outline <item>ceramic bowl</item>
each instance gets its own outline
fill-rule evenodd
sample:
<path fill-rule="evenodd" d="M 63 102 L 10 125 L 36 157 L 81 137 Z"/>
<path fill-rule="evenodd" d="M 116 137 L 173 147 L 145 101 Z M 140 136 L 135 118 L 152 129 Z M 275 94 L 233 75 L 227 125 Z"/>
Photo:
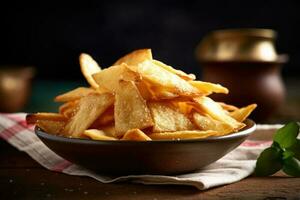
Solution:
<path fill-rule="evenodd" d="M 216 161 L 240 145 L 250 134 L 254 132 L 256 125 L 252 120 L 247 119 L 245 122 L 247 125 L 244 129 L 236 133 L 219 137 L 213 137 L 202 139 L 172 140 L 146 141 L 100 141 L 84 139 L 67 138 L 50 134 L 43 132 L 40 128 L 36 127 L 35 131 L 37 135 L 49 148 L 62 157 L 72 162 L 102 174 L 126 175 L 139 174 L 161 174 L 165 175 L 186 173 L 198 170 Z"/>

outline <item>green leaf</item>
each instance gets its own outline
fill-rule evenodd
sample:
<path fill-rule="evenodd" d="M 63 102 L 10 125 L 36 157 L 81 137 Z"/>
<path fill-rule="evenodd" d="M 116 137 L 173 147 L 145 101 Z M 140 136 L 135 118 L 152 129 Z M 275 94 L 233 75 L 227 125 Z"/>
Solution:
<path fill-rule="evenodd" d="M 298 137 L 299 129 L 299 125 L 295 122 L 290 122 L 283 127 L 277 130 L 276 134 L 274 136 L 274 141 L 278 143 L 281 147 L 282 148 L 287 148 L 292 146 L 296 141 L 297 135 Z"/>
<path fill-rule="evenodd" d="M 284 163 L 283 170 L 285 173 L 291 176 L 298 177 L 300 177 L 300 161 L 293 157 L 289 157 L 289 158 L 284 160 L 283 163 Z"/>
<path fill-rule="evenodd" d="M 273 174 L 280 170 L 282 168 L 281 157 L 282 157 L 281 150 L 275 147 L 269 147 L 262 152 L 257 160 L 256 164 L 255 173 L 258 176 L 268 176 Z"/>
<path fill-rule="evenodd" d="M 294 153 L 294 157 L 298 159 L 299 161 L 300 159 L 300 141 L 298 138 L 296 141 L 291 147 L 287 148 L 287 150 L 292 152 Z"/>
<path fill-rule="evenodd" d="M 276 142 L 274 140 L 271 146 L 278 149 L 281 149 L 280 145 Z"/>
<path fill-rule="evenodd" d="M 294 156 L 294 153 L 291 151 L 286 150 L 286 151 L 283 152 L 283 159 L 287 159 Z"/>

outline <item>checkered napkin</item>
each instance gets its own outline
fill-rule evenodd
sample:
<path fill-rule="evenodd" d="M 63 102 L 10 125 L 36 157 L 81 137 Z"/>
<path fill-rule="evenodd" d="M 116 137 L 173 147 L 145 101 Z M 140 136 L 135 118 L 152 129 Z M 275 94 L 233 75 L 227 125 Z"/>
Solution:
<path fill-rule="evenodd" d="M 24 151 L 36 161 L 49 170 L 60 172 L 71 175 L 86 176 L 93 178 L 103 183 L 108 183 L 124 181 L 131 181 L 136 183 L 149 184 L 165 184 L 188 185 L 194 186 L 200 190 L 204 190 L 213 187 L 219 186 L 236 182 L 252 174 L 255 166 L 256 160 L 262 150 L 271 144 L 272 135 L 276 129 L 280 128 L 283 125 L 258 125 L 255 133 L 251 135 L 251 137 L 234 150 L 216 162 L 198 171 L 192 173 L 182 174 L 174 176 L 150 175 L 143 175 L 113 176 L 108 176 L 104 174 L 97 174 L 80 166 L 69 162 L 56 154 L 43 144 L 39 138 L 35 135 L 33 126 L 27 126 L 25 119 L 25 113 L 18 113 L 16 114 L 0 114 L 0 137 L 5 140 L 20 151 Z"/>

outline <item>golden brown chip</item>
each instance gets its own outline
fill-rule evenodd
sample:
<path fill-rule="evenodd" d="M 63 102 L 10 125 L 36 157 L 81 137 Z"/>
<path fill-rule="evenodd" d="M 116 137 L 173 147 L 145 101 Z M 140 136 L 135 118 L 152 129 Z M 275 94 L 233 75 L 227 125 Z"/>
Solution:
<path fill-rule="evenodd" d="M 79 87 L 75 89 L 60 95 L 56 96 L 54 100 L 57 102 L 64 102 L 73 101 L 79 99 L 92 93 L 96 91 L 90 88 L 83 87 Z"/>
<path fill-rule="evenodd" d="M 148 82 L 147 80 L 143 79 L 143 80 L 135 82 L 137 87 L 138 87 L 139 91 L 144 99 L 147 100 L 163 100 L 172 99 L 172 100 L 180 98 L 189 99 L 188 97 L 184 97 L 169 91 L 165 88 L 160 86 L 154 85 Z"/>
<path fill-rule="evenodd" d="M 66 117 L 69 118 L 73 117 L 77 111 L 77 107 L 79 100 L 75 100 L 77 101 L 70 101 L 63 104 L 59 107 L 59 113 L 60 113 Z"/>
<path fill-rule="evenodd" d="M 99 118 L 95 120 L 91 126 L 93 128 L 97 128 L 105 126 L 111 124 L 113 121 L 114 123 L 114 106 L 111 106 L 105 110 L 104 113 L 103 113 L 98 117 Z"/>
<path fill-rule="evenodd" d="M 182 131 L 168 132 L 154 133 L 147 135 L 153 140 L 171 140 L 190 139 L 196 139 L 205 138 L 216 135 L 216 131 L 208 130 L 209 131 L 192 130 L 188 130 L 186 131 Z"/>
<path fill-rule="evenodd" d="M 155 64 L 149 60 L 147 60 L 143 62 L 133 66 L 128 66 L 131 70 L 139 74 L 144 79 L 152 85 L 156 86 L 154 87 L 164 88 L 164 91 L 175 94 L 175 95 L 190 96 L 197 96 L 201 95 L 197 88 L 196 88 L 191 85 L 186 81 L 175 74 L 174 74 Z"/>
<path fill-rule="evenodd" d="M 153 132 L 157 132 L 176 131 L 187 130 L 191 130 L 195 129 L 195 127 L 188 117 L 187 117 L 176 108 L 169 103 L 163 102 L 151 102 L 147 104 L 149 108 L 150 109 L 153 120 L 154 121 Z"/>
<path fill-rule="evenodd" d="M 75 107 L 76 107 L 77 103 L 78 105 L 78 100 L 74 101 L 71 101 L 64 103 L 63 104 L 59 106 L 59 113 L 63 114 L 66 110 L 71 109 Z"/>
<path fill-rule="evenodd" d="M 68 118 L 71 118 L 76 114 L 77 110 L 78 107 L 74 108 L 76 109 L 69 109 L 64 112 L 63 115 Z"/>
<path fill-rule="evenodd" d="M 156 86 L 152 85 L 149 90 L 151 94 L 151 98 L 149 99 L 156 100 L 160 100 L 173 99 L 179 97 L 179 95 L 173 92 L 169 91 L 169 89 L 164 88 L 160 86 Z"/>
<path fill-rule="evenodd" d="M 180 112 L 187 116 L 189 116 L 189 115 L 192 111 L 194 108 L 194 106 L 190 104 L 185 101 L 171 101 L 170 103 L 176 107 L 177 107 Z"/>
<path fill-rule="evenodd" d="M 219 84 L 215 84 L 207 82 L 199 81 L 189 81 L 190 84 L 196 88 L 203 94 L 208 95 L 212 93 L 221 93 L 228 94 L 228 89 L 224 87 Z"/>
<path fill-rule="evenodd" d="M 26 120 L 27 124 L 35 124 L 38 120 L 42 120 L 57 121 L 66 121 L 67 119 L 64 115 L 57 113 L 51 113 L 41 112 L 39 113 L 31 114 L 27 114 L 26 116 Z"/>
<path fill-rule="evenodd" d="M 246 125 L 244 124 L 239 122 L 235 120 L 235 119 L 228 115 L 226 111 L 222 109 L 222 107 L 216 102 L 211 99 L 211 98 L 203 96 L 204 97 L 200 97 L 194 98 L 195 106 L 204 113 L 205 113 L 211 117 L 212 118 L 219 121 L 226 123 L 231 126 L 234 130 L 235 131 L 240 129 L 244 127 Z"/>
<path fill-rule="evenodd" d="M 115 132 L 115 126 L 113 125 L 107 125 L 102 127 L 101 126 L 101 131 L 102 129 L 105 133 L 106 134 L 112 136 L 116 135 Z"/>
<path fill-rule="evenodd" d="M 37 120 L 36 123 L 37 126 L 47 133 L 58 135 L 56 134 L 60 134 L 61 131 L 64 127 L 66 123 L 66 121 L 59 121 L 43 120 Z"/>
<path fill-rule="evenodd" d="M 130 53 L 117 60 L 114 64 L 115 65 L 119 65 L 123 63 L 126 63 L 128 65 L 137 65 L 137 64 L 142 62 L 146 60 L 152 60 L 152 54 L 151 49 L 139 49 L 141 50 L 137 50 Z"/>
<path fill-rule="evenodd" d="M 149 110 L 146 104 L 146 102 L 142 97 L 134 83 L 135 82 L 129 81 L 125 81 L 121 80 L 119 83 L 119 88 L 116 93 L 115 98 L 115 114 L 114 112 L 115 120 L 115 127 L 117 136 L 121 136 L 125 134 L 127 130 L 134 129 L 134 128 L 143 129 L 152 126 L 153 124 L 152 118 Z"/>
<path fill-rule="evenodd" d="M 89 130 L 85 130 L 83 133 L 83 135 L 87 136 L 92 139 L 95 140 L 114 140 L 118 139 L 106 134 L 103 130 L 93 129 L 87 129 Z"/>
<path fill-rule="evenodd" d="M 97 62 L 89 55 L 84 53 L 82 53 L 79 57 L 79 59 L 81 71 L 84 76 L 89 84 L 94 88 L 98 88 L 99 86 L 94 80 L 92 76 L 94 74 L 100 71 L 101 71 L 101 69 Z"/>
<path fill-rule="evenodd" d="M 139 129 L 131 129 L 126 132 L 122 138 L 122 140 L 126 140 L 139 141 L 148 141 L 152 140 L 151 138 L 147 136 L 144 132 Z"/>
<path fill-rule="evenodd" d="M 85 130 L 90 127 L 93 122 L 109 107 L 113 104 L 114 100 L 114 98 L 112 94 L 108 93 L 98 94 L 100 93 L 93 93 L 89 95 L 81 98 L 78 105 L 78 110 L 76 113 L 70 120 L 65 127 L 63 131 L 63 133 L 69 135 L 73 137 L 79 137 L 84 131 Z"/>
<path fill-rule="evenodd" d="M 127 64 L 123 63 L 124 64 L 109 67 L 109 68 L 104 69 L 98 73 L 94 74 L 93 77 L 99 86 L 103 87 L 108 90 L 115 93 L 119 86 L 119 80 L 135 81 L 140 79 L 140 78 L 137 73 L 134 72 L 128 68 Z"/>
<path fill-rule="evenodd" d="M 138 81 L 137 80 L 136 85 L 140 93 L 143 98 L 143 99 L 148 100 L 154 99 L 153 93 L 152 92 L 150 88 L 152 87 L 147 83 L 144 81 Z"/>
<path fill-rule="evenodd" d="M 249 105 L 245 107 L 238 109 L 230 113 L 230 116 L 237 120 L 237 121 L 242 122 L 250 115 L 257 106 L 257 104 L 253 104 Z"/>
<path fill-rule="evenodd" d="M 184 72 L 180 70 L 177 70 L 170 66 L 165 64 L 164 63 L 157 60 L 152 60 L 153 63 L 159 66 L 172 73 L 177 75 L 183 79 L 188 81 L 193 80 L 197 79 L 195 78 L 197 77 L 193 74 L 187 74 Z"/>
<path fill-rule="evenodd" d="M 236 106 L 230 105 L 223 102 L 218 102 L 219 106 L 220 104 L 221 106 L 224 110 L 230 111 L 234 111 L 238 109 Z"/>
<path fill-rule="evenodd" d="M 211 130 L 215 131 L 219 133 L 219 135 L 223 134 L 224 135 L 230 133 L 234 131 L 233 127 L 229 125 L 226 123 L 216 120 L 215 120 L 208 116 L 204 116 L 196 112 L 195 111 L 192 115 L 192 118 L 195 125 L 201 130 Z"/>

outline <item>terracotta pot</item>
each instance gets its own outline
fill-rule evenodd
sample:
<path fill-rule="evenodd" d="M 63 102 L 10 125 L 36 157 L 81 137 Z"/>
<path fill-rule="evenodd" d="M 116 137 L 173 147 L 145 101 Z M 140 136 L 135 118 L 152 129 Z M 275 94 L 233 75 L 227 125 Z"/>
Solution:
<path fill-rule="evenodd" d="M 212 96 L 215 100 L 230 103 L 239 106 L 244 106 L 251 103 L 257 103 L 258 107 L 251 117 L 258 122 L 265 122 L 271 115 L 277 111 L 284 101 L 285 95 L 285 88 L 280 73 L 282 64 L 286 62 L 288 58 L 286 55 L 277 55 L 274 43 L 276 36 L 276 32 L 268 29 L 233 29 L 231 30 L 221 30 L 212 32 L 202 40 L 197 49 L 196 55 L 203 69 L 203 77 L 204 81 L 222 84 L 229 89 L 230 93 L 226 95 L 217 94 Z"/>
<path fill-rule="evenodd" d="M 280 63 L 260 62 L 238 63 L 240 62 L 214 63 L 203 63 L 203 79 L 210 82 L 219 83 L 230 89 L 230 93 L 227 95 L 217 94 L 211 95 L 215 100 L 229 103 L 241 107 L 253 103 L 257 103 L 258 107 L 257 108 L 251 117 L 258 122 L 265 122 L 271 115 L 277 111 L 284 101 L 285 95 L 285 89 L 280 74 Z"/>

